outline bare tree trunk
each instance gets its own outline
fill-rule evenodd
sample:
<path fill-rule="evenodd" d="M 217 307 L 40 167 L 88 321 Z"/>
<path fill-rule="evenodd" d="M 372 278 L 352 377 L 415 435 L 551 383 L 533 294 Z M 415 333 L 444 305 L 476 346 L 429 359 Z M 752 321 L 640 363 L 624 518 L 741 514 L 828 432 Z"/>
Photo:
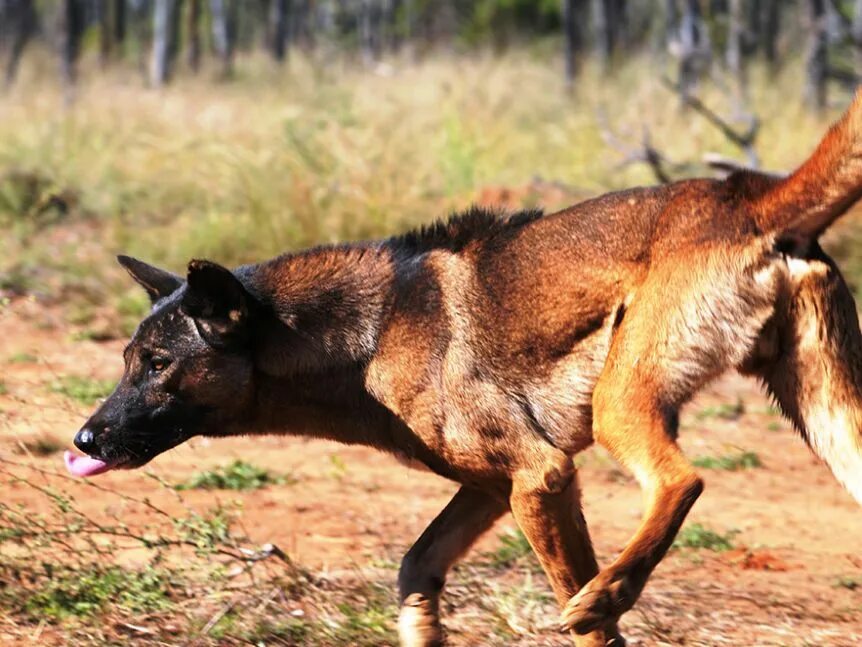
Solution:
<path fill-rule="evenodd" d="M 272 0 L 258 0 L 258 10 L 254 13 L 258 14 L 259 20 L 263 27 L 262 31 L 261 46 L 264 51 L 270 51 L 274 39 L 272 21 L 273 13 Z"/>
<path fill-rule="evenodd" d="M 402 19 L 403 4 L 402 0 L 387 0 L 384 21 L 386 26 L 387 40 L 386 46 L 389 51 L 396 54 L 400 51 L 403 39 L 401 19 Z"/>
<path fill-rule="evenodd" d="M 127 24 L 131 31 L 132 36 L 135 42 L 135 49 L 137 52 L 137 65 L 142 76 L 146 81 L 148 76 L 147 46 L 150 41 L 150 34 L 152 23 L 149 16 L 151 5 L 151 0 L 128 0 L 128 20 Z"/>
<path fill-rule="evenodd" d="M 685 0 L 684 10 L 681 17 L 677 46 L 679 59 L 679 72 L 678 87 L 684 106 L 687 98 L 703 73 L 708 67 L 710 63 L 710 48 L 707 30 L 703 20 L 698 0 Z"/>
<path fill-rule="evenodd" d="M 761 24 L 762 30 L 760 39 L 766 61 L 773 66 L 777 66 L 779 59 L 777 49 L 777 43 L 780 31 L 780 20 L 782 4 L 781 0 L 763 0 L 763 9 L 764 13 Z"/>
<path fill-rule="evenodd" d="M 195 73 L 199 72 L 201 59 L 201 35 L 200 31 L 201 13 L 201 0 L 189 0 L 189 9 L 187 17 L 187 30 L 188 46 L 187 57 L 189 68 Z"/>
<path fill-rule="evenodd" d="M 125 42 L 126 34 L 126 18 L 127 14 L 126 7 L 126 0 L 113 0 L 113 29 L 114 33 L 113 40 L 117 48 L 122 49 Z"/>
<path fill-rule="evenodd" d="M 77 63 L 80 52 L 80 42 L 84 27 L 84 5 L 83 0 L 64 0 L 60 16 L 60 54 L 61 74 L 65 87 L 67 104 L 74 98 L 74 88 L 77 78 Z"/>
<path fill-rule="evenodd" d="M 628 46 L 629 29 L 628 20 L 628 9 L 627 0 L 611 0 L 612 10 L 612 15 L 611 25 L 613 37 L 613 48 L 616 50 L 625 50 Z"/>
<path fill-rule="evenodd" d="M 11 14 L 10 19 L 4 29 L 11 28 L 11 44 L 4 77 L 4 83 L 6 90 L 12 86 L 16 77 L 21 56 L 27 44 L 36 30 L 38 19 L 33 0 L 14 0 L 7 5 L 6 10 L 7 15 Z"/>
<path fill-rule="evenodd" d="M 665 0 L 665 42 L 669 48 L 678 37 L 678 33 L 680 17 L 677 4 L 677 0 Z"/>
<path fill-rule="evenodd" d="M 826 19 L 825 0 L 807 0 L 809 11 L 809 37 L 806 59 L 806 74 L 805 101 L 811 106 L 818 110 L 825 109 L 827 101 L 828 59 L 828 37 Z"/>
<path fill-rule="evenodd" d="M 593 24 L 596 37 L 596 48 L 599 59 L 603 67 L 609 68 L 613 49 L 613 35 L 611 23 L 611 17 L 609 14 L 609 4 L 614 0 L 592 0 L 592 6 Z"/>
<path fill-rule="evenodd" d="M 150 74 L 150 82 L 153 87 L 160 87 L 169 81 L 172 74 L 178 48 L 181 0 L 155 0 L 153 19 L 153 41 Z"/>
<path fill-rule="evenodd" d="M 381 52 L 381 41 L 380 34 L 381 12 L 378 0 L 362 0 L 360 7 L 359 25 L 360 31 L 360 41 L 363 61 L 365 65 L 370 66 L 379 60 Z"/>
<path fill-rule="evenodd" d="M 734 79 L 736 86 L 736 93 L 737 111 L 741 110 L 741 105 L 747 97 L 747 79 L 744 18 L 745 10 L 743 0 L 729 0 L 729 24 L 726 59 L 729 70 Z"/>
<path fill-rule="evenodd" d="M 583 16 L 582 0 L 562 0 L 562 17 L 564 36 L 564 58 L 566 83 L 569 88 L 573 87 L 575 79 L 581 67 L 583 52 L 583 36 L 579 23 Z"/>
<path fill-rule="evenodd" d="M 291 3 L 289 29 L 289 41 L 299 46 L 306 52 L 312 50 L 315 45 L 314 33 L 311 24 L 311 8 L 312 0 L 293 0 Z"/>
<path fill-rule="evenodd" d="M 272 37 L 272 52 L 274 59 L 280 63 L 286 59 L 288 47 L 289 20 L 291 0 L 274 0 L 271 9 Z"/>
<path fill-rule="evenodd" d="M 233 69 L 233 59 L 235 40 L 235 6 L 232 0 L 210 0 L 210 4 L 213 38 L 213 44 L 221 62 L 222 76 L 226 78 L 231 77 Z"/>
<path fill-rule="evenodd" d="M 855 54 L 857 70 L 862 70 L 862 0 L 855 0 L 854 6 L 854 10 L 851 28 L 851 34 L 853 42 Z"/>
<path fill-rule="evenodd" d="M 114 48 L 114 34 L 111 22 L 112 7 L 113 3 L 109 0 L 98 0 L 99 42 L 99 48 L 100 62 L 103 67 L 107 65 L 112 55 Z"/>

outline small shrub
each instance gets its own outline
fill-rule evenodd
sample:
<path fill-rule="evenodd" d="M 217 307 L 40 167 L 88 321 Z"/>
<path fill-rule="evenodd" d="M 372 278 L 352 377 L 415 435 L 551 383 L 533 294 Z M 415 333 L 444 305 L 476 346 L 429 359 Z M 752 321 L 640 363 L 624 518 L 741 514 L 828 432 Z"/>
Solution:
<path fill-rule="evenodd" d="M 717 552 L 724 552 L 733 548 L 732 538 L 738 533 L 731 531 L 723 535 L 716 532 L 696 523 L 685 527 L 680 531 L 675 540 L 672 547 L 676 549 L 684 548 L 701 549 Z"/>
<path fill-rule="evenodd" d="M 501 568 L 509 567 L 526 557 L 533 555 L 532 549 L 527 539 L 520 529 L 515 529 L 499 535 L 501 546 L 495 551 L 488 554 L 491 564 L 496 567 Z"/>
<path fill-rule="evenodd" d="M 709 469 L 732 471 L 759 468 L 763 466 L 761 461 L 756 453 L 747 451 L 736 454 L 722 456 L 718 457 L 706 456 L 696 458 L 692 462 L 694 466 Z"/>
<path fill-rule="evenodd" d="M 20 447 L 22 447 L 24 452 L 37 456 L 43 457 L 52 455 L 64 449 L 66 444 L 56 437 L 50 434 L 40 434 L 40 435 L 20 441 Z"/>
<path fill-rule="evenodd" d="M 385 644 L 398 644 L 397 635 L 392 625 L 392 621 L 397 615 L 396 601 L 393 592 L 382 586 L 372 584 L 357 591 L 361 598 L 356 601 L 341 603 L 336 606 L 342 618 L 332 618 L 331 622 L 321 623 L 317 626 L 329 641 L 320 641 L 324 644 L 351 645 L 369 647 Z"/>
<path fill-rule="evenodd" d="M 331 472 L 332 477 L 336 480 L 341 481 L 347 473 L 347 466 L 341 457 L 335 453 L 330 456 L 330 462 L 332 467 Z"/>
<path fill-rule="evenodd" d="M 735 403 L 726 403 L 713 407 L 708 407 L 696 413 L 694 417 L 698 420 L 704 420 L 714 418 L 731 421 L 739 419 L 745 412 L 744 402 L 739 397 Z"/>
<path fill-rule="evenodd" d="M 35 363 L 39 360 L 36 355 L 26 352 L 16 352 L 11 355 L 7 358 L 7 362 L 11 364 L 30 364 Z"/>
<path fill-rule="evenodd" d="M 289 484 L 293 482 L 289 477 L 276 475 L 265 469 L 240 460 L 236 460 L 228 466 L 195 474 L 187 483 L 174 486 L 179 490 L 198 489 L 218 489 L 243 491 L 259 489 L 271 485 Z"/>
<path fill-rule="evenodd" d="M 153 569 L 138 571 L 128 571 L 116 566 L 102 570 L 94 566 L 81 571 L 73 570 L 63 574 L 49 573 L 42 586 L 24 594 L 23 609 L 26 614 L 37 620 L 46 619 L 60 621 L 72 616 L 94 616 L 104 611 L 110 606 L 118 606 L 131 613 L 141 613 L 167 609 L 170 605 L 167 574 Z"/>
<path fill-rule="evenodd" d="M 302 645 L 311 644 L 313 626 L 308 622 L 300 618 L 289 618 L 280 622 L 265 618 L 250 630 L 244 633 L 243 638 L 252 644 L 277 644 Z"/>
<path fill-rule="evenodd" d="M 98 401 L 108 396 L 114 389 L 116 382 L 109 380 L 99 380 L 73 375 L 63 377 L 51 386 L 51 391 L 63 395 L 79 402 L 85 405 L 93 405 Z"/>
<path fill-rule="evenodd" d="M 231 525 L 234 520 L 232 512 L 224 508 L 219 507 L 212 510 L 206 515 L 192 513 L 187 517 L 174 519 L 173 524 L 178 534 L 180 539 L 193 545 L 197 553 L 203 555 L 212 553 L 220 546 L 230 544 L 232 540 L 231 531 Z"/>
<path fill-rule="evenodd" d="M 7 395 L 9 391 L 7 385 L 1 379 L 0 382 L 0 396 L 5 395 Z"/>
<path fill-rule="evenodd" d="M 862 579 L 846 576 L 841 576 L 836 580 L 835 585 L 836 588 L 844 588 L 851 591 L 855 591 L 862 588 Z"/>

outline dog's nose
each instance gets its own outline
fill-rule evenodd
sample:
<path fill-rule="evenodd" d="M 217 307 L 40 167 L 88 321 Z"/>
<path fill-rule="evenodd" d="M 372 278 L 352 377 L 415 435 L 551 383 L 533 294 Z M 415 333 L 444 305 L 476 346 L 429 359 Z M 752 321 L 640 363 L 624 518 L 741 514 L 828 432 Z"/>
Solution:
<path fill-rule="evenodd" d="M 95 435 L 93 431 L 87 428 L 83 428 L 75 435 L 74 442 L 75 446 L 83 452 L 88 453 L 95 447 Z"/>

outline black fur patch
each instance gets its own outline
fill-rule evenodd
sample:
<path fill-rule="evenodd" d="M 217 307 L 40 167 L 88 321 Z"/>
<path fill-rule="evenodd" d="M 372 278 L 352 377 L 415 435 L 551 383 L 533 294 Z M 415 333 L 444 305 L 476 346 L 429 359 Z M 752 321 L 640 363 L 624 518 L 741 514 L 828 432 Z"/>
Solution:
<path fill-rule="evenodd" d="M 470 243 L 479 240 L 486 240 L 499 233 L 517 230 L 529 223 L 537 220 L 543 216 L 543 211 L 534 209 L 508 214 L 499 211 L 474 206 L 466 211 L 451 216 L 446 220 L 441 220 L 393 238 L 387 242 L 395 249 L 401 249 L 409 253 L 417 254 L 437 249 L 443 249 L 457 253 L 461 251 Z"/>

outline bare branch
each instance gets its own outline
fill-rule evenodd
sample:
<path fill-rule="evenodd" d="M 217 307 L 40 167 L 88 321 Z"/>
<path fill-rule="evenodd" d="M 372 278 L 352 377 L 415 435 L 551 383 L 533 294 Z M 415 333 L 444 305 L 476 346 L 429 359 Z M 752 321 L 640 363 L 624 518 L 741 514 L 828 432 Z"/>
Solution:
<path fill-rule="evenodd" d="M 727 121 L 707 106 L 697 97 L 691 94 L 686 94 L 681 96 L 685 104 L 703 116 L 707 121 L 713 125 L 729 140 L 746 153 L 751 167 L 757 169 L 760 165 L 759 158 L 754 149 L 754 143 L 759 132 L 760 122 L 756 115 L 749 115 L 748 122 L 748 129 L 743 132 L 736 129 Z M 672 81 L 666 76 L 661 76 L 661 82 L 669 90 L 675 93 L 680 92 L 679 86 Z"/>

